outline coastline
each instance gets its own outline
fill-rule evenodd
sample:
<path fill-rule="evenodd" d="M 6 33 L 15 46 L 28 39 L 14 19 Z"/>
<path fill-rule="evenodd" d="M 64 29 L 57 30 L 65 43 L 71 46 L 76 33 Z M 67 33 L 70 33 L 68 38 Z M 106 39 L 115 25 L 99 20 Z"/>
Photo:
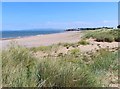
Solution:
<path fill-rule="evenodd" d="M 8 44 L 12 41 L 15 41 L 19 44 L 23 46 L 30 47 L 32 47 L 44 46 L 60 43 L 73 43 L 79 41 L 81 37 L 81 31 L 67 31 L 69 32 L 66 31 L 64 32 L 58 33 L 48 34 L 44 34 L 32 36 L 18 37 L 20 38 L 16 37 L 18 38 L 12 38 L 0 39 L 0 44 L 2 44 L 2 48 L 6 48 Z"/>
<path fill-rule="evenodd" d="M 44 35 L 55 34 L 67 32 L 68 31 L 60 31 L 62 32 L 58 32 L 54 33 L 55 32 L 51 33 L 42 34 L 30 35 L 22 36 L 10 37 L 0 38 L 0 40 L 6 40 L 17 39 L 29 37 L 37 36 Z"/>

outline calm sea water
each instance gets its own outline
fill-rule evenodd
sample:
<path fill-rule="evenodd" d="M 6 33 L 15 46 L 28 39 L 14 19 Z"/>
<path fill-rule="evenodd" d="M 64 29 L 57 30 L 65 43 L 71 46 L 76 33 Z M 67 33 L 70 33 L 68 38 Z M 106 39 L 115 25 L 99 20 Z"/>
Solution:
<path fill-rule="evenodd" d="M 46 34 L 59 33 L 64 31 L 62 30 L 52 30 L 46 31 L 42 30 L 44 31 L 2 31 L 2 38 L 12 38 L 21 37 L 32 36 L 39 35 Z"/>

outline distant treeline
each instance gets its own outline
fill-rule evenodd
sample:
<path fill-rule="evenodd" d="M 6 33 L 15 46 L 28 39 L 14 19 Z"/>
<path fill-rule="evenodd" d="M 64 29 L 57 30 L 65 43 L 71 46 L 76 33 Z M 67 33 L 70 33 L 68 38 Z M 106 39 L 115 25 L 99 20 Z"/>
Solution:
<path fill-rule="evenodd" d="M 113 29 L 113 27 L 99 27 L 97 28 L 83 28 L 71 29 L 67 29 L 64 31 L 74 31 L 87 30 L 92 30 L 105 29 Z"/>

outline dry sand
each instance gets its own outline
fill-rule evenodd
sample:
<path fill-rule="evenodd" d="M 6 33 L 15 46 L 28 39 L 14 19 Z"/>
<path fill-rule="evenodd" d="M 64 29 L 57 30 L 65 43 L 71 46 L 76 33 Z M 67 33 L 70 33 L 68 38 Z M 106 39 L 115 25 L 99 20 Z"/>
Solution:
<path fill-rule="evenodd" d="M 65 43 L 63 42 L 70 43 L 71 43 L 79 41 L 82 35 L 81 32 L 75 31 L 71 32 L 67 32 L 59 33 L 52 34 L 40 35 L 27 37 L 19 38 L 12 39 L 0 40 L 0 44 L 2 44 L 2 47 L 3 49 L 7 47 L 7 46 L 11 41 L 15 41 L 19 44 L 23 46 L 30 47 L 37 47 L 42 45 L 43 47 L 43 45 L 46 46 L 59 43 Z"/>

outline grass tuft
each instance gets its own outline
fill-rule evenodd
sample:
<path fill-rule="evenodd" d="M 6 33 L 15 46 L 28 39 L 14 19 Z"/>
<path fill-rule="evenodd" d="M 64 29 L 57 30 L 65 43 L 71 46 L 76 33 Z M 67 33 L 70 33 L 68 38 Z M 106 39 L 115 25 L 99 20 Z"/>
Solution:
<path fill-rule="evenodd" d="M 85 40 L 82 40 L 77 43 L 80 45 L 88 45 L 90 43 Z"/>

